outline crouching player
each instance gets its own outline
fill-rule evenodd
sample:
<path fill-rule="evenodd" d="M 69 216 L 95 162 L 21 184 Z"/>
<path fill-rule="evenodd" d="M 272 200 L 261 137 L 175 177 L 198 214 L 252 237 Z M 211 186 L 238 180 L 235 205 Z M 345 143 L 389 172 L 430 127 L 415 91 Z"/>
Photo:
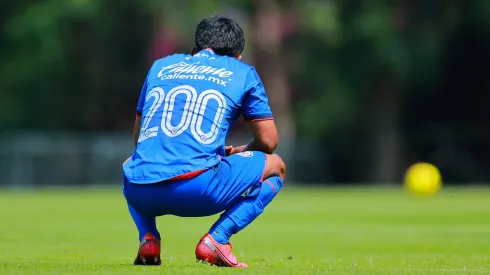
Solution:
<path fill-rule="evenodd" d="M 243 31 L 235 21 L 224 17 L 210 17 L 200 21 L 195 33 L 195 45 L 190 54 L 175 54 L 154 62 L 146 78 L 137 107 L 137 115 L 134 130 L 135 152 L 123 165 L 124 177 L 123 192 L 128 204 L 129 210 L 139 232 L 140 245 L 134 265 L 160 265 L 160 234 L 156 227 L 156 216 L 173 215 L 183 217 L 203 217 L 223 212 L 219 219 L 200 240 L 195 251 L 198 260 L 225 267 L 247 267 L 246 263 L 239 263 L 233 253 L 229 239 L 257 218 L 280 190 L 284 183 L 286 168 L 281 158 L 273 153 L 278 143 L 278 135 L 262 82 L 253 67 L 240 61 L 245 42 Z M 242 115 L 247 122 L 253 138 L 249 144 L 238 147 L 225 146 L 225 139 L 230 127 Z"/>

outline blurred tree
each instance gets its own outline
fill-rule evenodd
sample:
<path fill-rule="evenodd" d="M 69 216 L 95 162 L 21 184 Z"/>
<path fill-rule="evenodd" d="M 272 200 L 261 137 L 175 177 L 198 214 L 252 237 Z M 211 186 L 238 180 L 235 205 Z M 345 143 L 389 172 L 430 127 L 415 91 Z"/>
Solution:
<path fill-rule="evenodd" d="M 278 1 L 274 0 L 255 0 L 254 5 L 253 36 L 252 43 L 253 63 L 256 67 L 266 87 L 281 141 L 278 151 L 287 163 L 291 157 L 295 139 L 295 131 L 293 117 L 291 110 L 291 94 L 286 63 L 284 56 L 283 46 L 285 33 L 284 29 L 285 15 Z"/>
<path fill-rule="evenodd" d="M 417 152 L 427 150 L 419 145 L 431 129 L 427 113 L 434 113 L 430 118 L 442 129 L 443 137 L 430 137 L 438 141 L 457 132 L 481 133 L 486 128 L 485 111 L 485 106 L 474 108 L 475 103 L 467 104 L 470 93 L 478 104 L 487 101 L 485 89 L 489 84 L 485 68 L 487 53 L 490 23 L 490 1 L 481 0 L 467 1 L 378 1 L 312 0 L 304 1 L 282 0 L 213 0 L 145 1 L 121 0 L 117 2 L 106 0 L 18 0 L 0 2 L 0 125 L 2 129 L 23 128 L 112 131 L 131 128 L 135 105 L 146 73 L 154 59 L 176 51 L 187 52 L 192 44 L 195 25 L 205 16 L 223 13 L 235 17 L 246 30 L 247 40 L 244 60 L 256 66 L 268 90 L 283 144 L 293 141 L 297 138 L 323 145 L 315 150 L 312 162 L 330 166 L 332 174 L 321 168 L 306 173 L 317 173 L 319 181 L 330 178 L 336 181 L 398 181 L 407 161 L 417 160 Z M 459 146 L 459 152 L 469 148 L 448 139 L 446 147 Z M 440 110 L 449 113 L 459 109 L 464 115 L 440 115 Z M 482 147 L 490 144 L 482 141 Z"/>
<path fill-rule="evenodd" d="M 459 1 L 333 1 L 298 1 L 298 8 L 302 13 L 302 30 L 300 37 L 291 41 L 289 51 L 301 56 L 296 63 L 299 68 L 294 75 L 293 82 L 301 94 L 300 101 L 296 106 L 296 121 L 300 137 L 321 140 L 328 144 L 324 156 L 333 155 L 335 178 L 341 181 L 355 181 L 364 180 L 394 182 L 400 180 L 404 165 L 404 141 L 401 134 L 402 112 L 407 109 L 402 105 L 407 95 L 419 91 L 430 93 L 441 77 L 444 53 L 449 40 L 458 30 L 465 9 L 471 7 L 479 12 L 470 17 L 476 22 L 488 24 L 489 3 L 483 0 L 467 2 Z M 343 161 L 347 157 L 351 159 Z"/>
<path fill-rule="evenodd" d="M 51 128 L 108 130 L 117 128 L 125 104 L 122 100 L 121 94 L 140 89 L 141 85 L 134 80 L 134 72 L 145 71 L 137 68 L 147 65 L 147 61 L 141 57 L 147 47 L 148 35 L 148 12 L 130 0 L 119 1 L 117 5 L 112 5 L 112 1 L 81 0 L 63 1 L 61 5 L 58 0 L 32 1 L 23 0 L 6 7 L 10 14 L 5 19 L 2 30 L 1 43 L 4 62 L 0 63 L 0 84 L 7 93 L 2 98 L 0 109 L 0 121 L 5 128 Z M 144 78 L 143 72 L 138 78 Z"/>

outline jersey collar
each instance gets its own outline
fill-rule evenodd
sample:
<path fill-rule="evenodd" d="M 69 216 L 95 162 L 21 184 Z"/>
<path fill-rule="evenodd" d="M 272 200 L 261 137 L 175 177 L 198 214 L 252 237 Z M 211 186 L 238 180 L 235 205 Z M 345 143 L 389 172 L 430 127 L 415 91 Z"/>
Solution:
<path fill-rule="evenodd" d="M 211 48 L 207 48 L 205 49 L 204 49 L 198 52 L 199 53 L 205 53 L 213 55 L 215 55 L 215 53 Z"/>

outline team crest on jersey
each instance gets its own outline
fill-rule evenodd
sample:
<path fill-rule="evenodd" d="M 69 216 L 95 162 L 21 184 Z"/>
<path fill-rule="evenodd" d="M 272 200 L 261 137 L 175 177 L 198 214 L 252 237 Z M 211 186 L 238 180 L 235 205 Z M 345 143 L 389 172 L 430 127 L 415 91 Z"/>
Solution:
<path fill-rule="evenodd" d="M 242 157 L 251 157 L 253 156 L 253 152 L 249 151 L 245 151 L 245 152 L 238 153 L 236 154 Z"/>

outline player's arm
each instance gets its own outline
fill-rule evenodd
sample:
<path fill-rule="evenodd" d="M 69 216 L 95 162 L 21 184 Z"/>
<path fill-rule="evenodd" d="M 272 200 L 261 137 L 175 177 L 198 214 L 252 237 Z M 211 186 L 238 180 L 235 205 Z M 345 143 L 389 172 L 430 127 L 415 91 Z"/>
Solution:
<path fill-rule="evenodd" d="M 146 92 L 148 83 L 148 79 L 149 73 L 148 73 L 141 91 L 140 95 L 136 109 L 136 116 L 133 131 L 133 139 L 135 147 L 136 147 L 139 139 L 142 119 L 143 109 L 146 97 Z"/>
<path fill-rule="evenodd" d="M 141 121 L 141 117 L 140 115 L 136 115 L 133 132 L 133 139 L 135 147 L 136 147 L 140 135 Z"/>
<path fill-rule="evenodd" d="M 247 83 L 250 83 L 246 89 L 247 91 L 243 101 L 242 114 L 253 137 L 252 141 L 248 144 L 233 148 L 230 150 L 230 154 L 239 153 L 245 151 L 261 151 L 265 153 L 273 153 L 278 145 L 278 135 L 270 107 L 268 103 L 268 99 L 262 83 L 254 68 L 249 73 Z"/>
<path fill-rule="evenodd" d="M 252 134 L 253 138 L 248 144 L 237 147 L 231 149 L 231 154 L 233 154 L 245 151 L 260 151 L 268 154 L 272 154 L 278 146 L 278 135 L 274 120 L 270 119 L 266 120 L 260 120 L 247 122 L 248 128 Z"/>

